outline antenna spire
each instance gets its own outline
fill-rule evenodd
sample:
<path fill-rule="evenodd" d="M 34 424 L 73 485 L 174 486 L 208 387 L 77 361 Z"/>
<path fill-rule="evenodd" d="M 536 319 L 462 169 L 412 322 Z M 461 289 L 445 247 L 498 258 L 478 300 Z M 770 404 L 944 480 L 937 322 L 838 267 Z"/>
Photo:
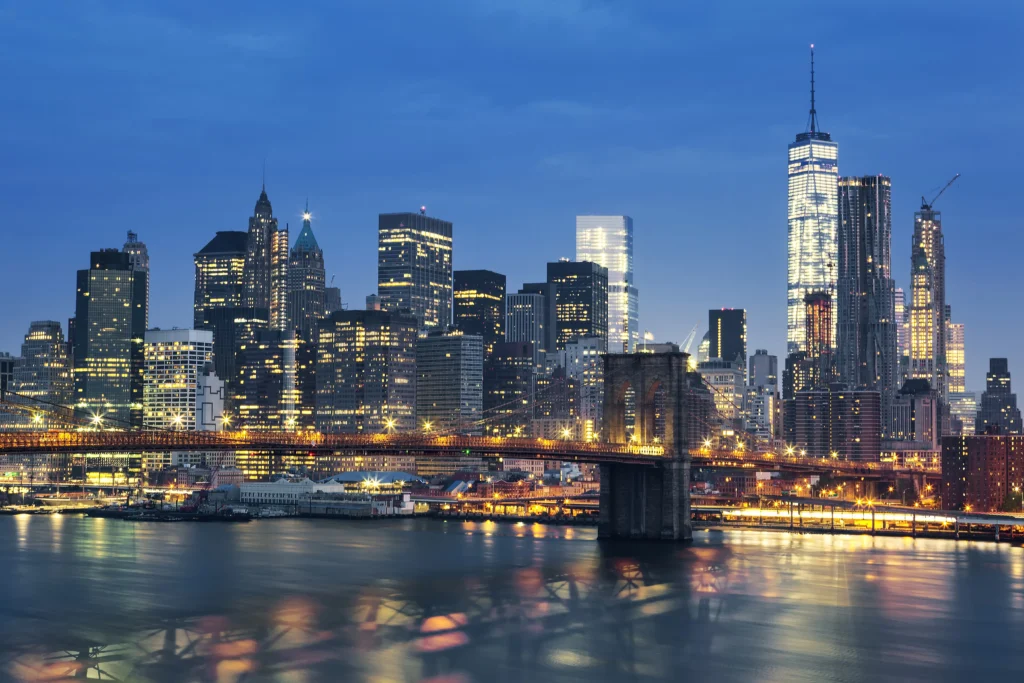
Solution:
<path fill-rule="evenodd" d="M 810 117 L 810 132 L 813 133 L 817 132 L 818 125 L 815 104 L 815 84 L 814 61 L 814 46 L 813 42 L 810 46 L 810 52 L 811 68 L 810 72 L 811 78 L 811 94 Z"/>
<path fill-rule="evenodd" d="M 264 156 L 262 167 L 262 173 L 261 180 L 262 190 L 265 191 L 265 182 L 266 164 L 266 160 Z"/>

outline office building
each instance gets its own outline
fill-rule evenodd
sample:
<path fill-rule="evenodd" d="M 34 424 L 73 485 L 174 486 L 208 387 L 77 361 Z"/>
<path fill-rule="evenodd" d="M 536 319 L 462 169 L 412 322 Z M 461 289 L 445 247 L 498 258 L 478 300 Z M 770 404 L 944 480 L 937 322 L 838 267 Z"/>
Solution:
<path fill-rule="evenodd" d="M 9 428 L 47 429 L 61 426 L 50 419 L 50 412 L 71 405 L 73 390 L 67 347 L 60 323 L 55 321 L 34 321 L 30 325 L 21 348 L 20 358 L 0 357 L 0 394 L 6 401 L 40 408 L 39 412 L 31 416 L 27 413 L 12 413 L 6 421 Z"/>
<path fill-rule="evenodd" d="M 416 349 L 418 320 L 411 316 L 382 311 L 342 311 L 331 314 L 320 328 L 317 355 L 316 390 L 316 423 L 318 431 L 340 433 L 377 433 L 387 431 L 413 431 L 416 427 Z"/>
<path fill-rule="evenodd" d="M 745 396 L 745 367 L 738 361 L 726 361 L 721 359 L 713 358 L 698 364 L 698 372 L 712 392 L 714 404 L 722 424 L 727 426 L 736 424 L 743 416 L 743 404 Z"/>
<path fill-rule="evenodd" d="M 910 351 L 908 375 L 910 379 L 926 379 L 945 402 L 948 391 L 946 358 L 945 299 L 945 258 L 941 214 L 923 202 L 921 209 L 915 215 L 911 262 L 911 297 L 909 309 Z"/>
<path fill-rule="evenodd" d="M 536 374 L 535 353 L 533 344 L 529 342 L 503 342 L 497 344 L 484 362 L 483 373 L 483 411 L 484 431 L 486 435 L 504 437 L 529 435 L 531 422 L 534 415 L 534 390 Z"/>
<path fill-rule="evenodd" d="M 799 452 L 809 458 L 840 459 L 861 462 L 878 462 L 881 451 L 881 405 L 879 392 L 872 390 L 850 390 L 839 384 L 834 384 L 830 387 L 797 392 L 793 403 L 795 434 L 792 443 Z"/>
<path fill-rule="evenodd" d="M 557 286 L 546 283 L 527 283 L 515 294 L 508 294 L 506 298 L 506 341 L 513 342 L 532 343 L 536 359 L 535 364 L 539 364 L 541 355 L 555 352 L 557 331 L 556 300 Z"/>
<path fill-rule="evenodd" d="M 936 391 L 930 387 L 926 379 L 907 380 L 892 405 L 892 424 L 889 433 L 888 440 L 904 443 L 897 450 L 939 451 L 941 436 L 941 410 L 940 401 Z"/>
<path fill-rule="evenodd" d="M 464 334 L 460 331 L 445 332 L 436 329 L 420 337 L 416 345 L 416 418 L 420 429 L 441 434 L 478 435 L 483 434 L 483 342 L 480 336 Z"/>
<path fill-rule="evenodd" d="M 781 400 L 778 387 L 778 360 L 776 356 L 767 354 L 767 350 L 759 349 L 749 359 L 749 369 L 745 403 L 746 429 L 760 439 L 771 441 L 782 437 L 781 414 Z"/>
<path fill-rule="evenodd" d="M 1003 434 L 1020 434 L 1022 429 L 1021 412 L 1017 406 L 1017 399 L 1011 388 L 1011 380 L 1007 358 L 990 358 L 990 370 L 986 375 L 986 390 L 982 394 L 976 420 L 975 433 L 980 435 L 992 432 Z"/>
<path fill-rule="evenodd" d="M 123 246 L 122 251 L 129 255 L 129 262 L 133 270 L 146 273 L 146 285 L 145 302 L 146 318 L 145 325 L 148 330 L 149 320 L 148 320 L 150 297 L 150 280 L 149 273 L 150 261 L 147 246 L 142 242 L 138 240 L 138 235 L 132 231 L 128 231 L 127 235 L 127 239 Z"/>
<path fill-rule="evenodd" d="M 887 430 L 890 422 L 891 410 L 899 385 L 898 333 L 895 315 L 895 283 L 891 276 L 891 183 L 889 177 L 878 176 L 844 177 L 839 180 L 838 263 L 836 309 L 836 369 L 839 380 L 850 387 L 876 389 L 881 396 L 883 430 Z"/>
<path fill-rule="evenodd" d="M 246 244 L 246 254 L 243 272 L 244 294 L 243 306 L 247 308 L 264 309 L 269 311 L 271 329 L 286 330 L 289 326 L 287 303 L 288 230 L 279 228 L 264 186 L 255 206 L 254 213 L 250 218 Z"/>
<path fill-rule="evenodd" d="M 287 269 L 288 285 L 288 302 L 287 307 L 291 320 L 291 324 L 301 338 L 310 340 L 315 338 L 317 326 L 326 313 L 325 290 L 326 284 L 323 252 L 319 246 L 311 228 L 311 216 L 307 206 L 303 214 L 303 226 L 291 250 Z"/>
<path fill-rule="evenodd" d="M 977 435 L 970 436 L 951 436 L 942 439 L 941 471 L 941 508 L 945 510 L 969 510 L 973 512 L 1021 512 L 1020 492 L 1024 485 L 1024 437 L 1013 435 Z"/>
<path fill-rule="evenodd" d="M 742 368 L 747 366 L 747 353 L 746 340 L 747 334 L 746 313 L 745 309 L 713 309 L 708 312 L 709 328 L 708 341 L 709 339 L 708 358 L 739 362 Z"/>
<path fill-rule="evenodd" d="M 194 316 L 193 324 L 196 329 L 209 329 L 211 310 L 223 308 L 243 308 L 245 299 L 245 288 L 244 271 L 248 238 L 248 233 L 240 231 L 220 231 L 200 251 L 194 254 L 195 271 Z"/>
<path fill-rule="evenodd" d="M 948 394 L 961 394 L 966 392 L 965 353 L 965 331 L 963 323 L 952 323 L 947 314 L 946 331 L 946 354 L 948 377 Z"/>
<path fill-rule="evenodd" d="M 964 392 L 954 393 L 948 394 L 948 403 L 951 420 L 951 433 L 955 436 L 969 436 L 975 434 L 976 421 L 978 412 L 978 397 L 976 392 Z"/>
<path fill-rule="evenodd" d="M 324 299 L 325 317 L 337 311 L 342 310 L 343 306 L 340 289 L 341 288 L 330 286 L 324 288 Z"/>
<path fill-rule="evenodd" d="M 908 378 L 909 366 L 910 342 L 908 311 L 906 304 L 905 293 L 902 288 L 896 288 L 894 298 L 894 317 L 897 328 L 897 332 L 898 386 L 902 386 Z"/>
<path fill-rule="evenodd" d="M 547 264 L 547 283 L 555 286 L 556 350 L 564 350 L 566 344 L 573 339 L 590 336 L 600 338 L 606 345 L 608 332 L 608 270 L 593 262 L 573 262 L 564 260 Z"/>
<path fill-rule="evenodd" d="M 811 49 L 811 104 L 806 132 L 800 133 L 788 148 L 788 287 L 787 354 L 806 350 L 806 319 L 804 309 L 805 296 L 813 292 L 834 292 L 837 259 L 838 179 L 838 147 L 829 134 L 820 130 L 815 107 L 814 55 Z M 835 335 L 833 326 L 829 339 L 833 340 Z"/>
<path fill-rule="evenodd" d="M 365 310 L 372 311 L 378 311 L 382 310 L 380 296 L 376 294 L 370 294 L 365 297 Z"/>
<path fill-rule="evenodd" d="M 80 414 L 93 420 L 97 427 L 117 427 L 142 426 L 143 341 L 147 317 L 146 304 L 148 272 L 132 268 L 130 255 L 112 248 L 90 254 L 90 268 L 78 271 L 73 355 L 74 403 Z"/>
<path fill-rule="evenodd" d="M 454 326 L 465 334 L 479 336 L 483 339 L 485 355 L 489 355 L 496 344 L 505 340 L 506 309 L 506 276 L 487 270 L 462 270 L 454 272 Z"/>
<path fill-rule="evenodd" d="M 245 339 L 239 343 L 236 357 L 237 379 L 232 387 L 233 423 L 238 429 L 257 430 L 297 431 L 313 427 L 314 409 L 314 396 L 299 383 L 299 359 L 308 355 L 310 350 L 301 348 L 309 343 L 296 336 L 294 332 L 271 329 L 256 329 L 252 340 Z"/>
<path fill-rule="evenodd" d="M 638 291 L 634 283 L 633 262 L 633 220 L 628 216 L 612 216 L 582 215 L 576 217 L 576 262 L 593 262 L 607 269 L 608 291 L 608 349 L 613 352 L 633 352 L 640 338 L 638 319 Z"/>
<path fill-rule="evenodd" d="M 217 431 L 222 428 L 223 404 L 223 383 L 212 372 L 214 344 L 212 330 L 175 329 L 171 330 L 148 330 L 145 334 L 144 357 L 145 361 L 143 403 L 144 416 L 143 427 L 148 430 Z"/>
<path fill-rule="evenodd" d="M 596 336 L 582 336 L 567 342 L 564 349 L 560 353 L 560 365 L 565 368 L 566 376 L 574 382 L 579 392 L 576 413 L 581 426 L 582 439 L 589 440 L 596 437 L 602 426 L 603 418 L 604 378 L 604 367 L 602 355 L 604 351 L 604 339 Z"/>
<path fill-rule="evenodd" d="M 766 349 L 758 349 L 753 356 L 749 357 L 749 382 L 751 386 L 760 387 L 768 387 L 774 390 L 778 390 L 778 360 L 777 356 L 768 354 Z"/>
<path fill-rule="evenodd" d="M 453 229 L 452 223 L 425 215 L 425 208 L 419 213 L 402 213 L 380 214 L 378 229 L 378 293 L 382 310 L 397 313 L 410 312 L 418 321 L 421 328 L 446 330 L 452 323 L 452 263 Z"/>
<path fill-rule="evenodd" d="M 229 424 L 236 412 L 234 406 L 234 395 L 239 377 L 237 358 L 240 348 L 255 342 L 257 331 L 269 328 L 269 311 L 236 307 L 221 307 L 207 310 L 204 314 L 205 321 L 203 328 L 213 332 L 213 355 L 214 373 L 224 382 L 227 396 L 224 410 L 227 415 Z"/>

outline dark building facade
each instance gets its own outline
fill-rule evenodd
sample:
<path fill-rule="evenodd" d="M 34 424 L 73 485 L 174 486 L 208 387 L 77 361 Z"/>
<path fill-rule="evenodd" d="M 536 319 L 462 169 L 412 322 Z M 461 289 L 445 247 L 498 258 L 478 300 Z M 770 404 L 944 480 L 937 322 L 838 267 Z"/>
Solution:
<path fill-rule="evenodd" d="M 309 363 L 311 359 L 308 343 L 289 331 L 257 329 L 252 341 L 244 341 L 239 344 L 236 358 L 237 378 L 234 388 L 233 409 L 237 414 L 235 423 L 238 428 L 256 430 L 295 431 L 312 427 L 314 419 L 313 396 L 309 385 L 303 386 L 299 380 L 299 366 L 302 361 Z"/>
<path fill-rule="evenodd" d="M 558 261 L 547 264 L 547 283 L 555 286 L 556 350 L 564 350 L 567 343 L 577 338 L 595 336 L 603 340 L 604 348 L 607 348 L 608 322 L 608 272 L 606 268 L 591 262 Z"/>
<path fill-rule="evenodd" d="M 194 255 L 195 271 L 194 312 L 194 321 L 193 325 L 195 329 L 209 329 L 211 312 L 216 309 L 225 308 L 240 308 L 244 306 L 245 292 L 244 271 L 248 238 L 248 233 L 240 231 L 219 231 L 213 239 Z"/>
<path fill-rule="evenodd" d="M 942 441 L 941 467 L 942 471 L 941 496 L 942 508 L 948 510 L 970 510 L 975 512 L 1020 511 L 1020 492 L 1024 485 L 1024 435 L 973 435 L 944 437 Z"/>
<path fill-rule="evenodd" d="M 503 437 L 526 435 L 530 433 L 530 424 L 533 417 L 535 372 L 533 344 L 528 342 L 504 342 L 496 344 L 484 363 L 483 373 L 483 397 L 484 421 L 487 435 Z"/>
<path fill-rule="evenodd" d="M 862 462 L 878 462 L 881 451 L 881 433 L 880 396 L 877 391 L 848 389 L 839 383 L 826 388 L 797 392 L 793 404 L 795 432 L 792 444 L 803 454 L 812 458 L 834 458 Z"/>
<path fill-rule="evenodd" d="M 237 413 L 235 409 L 235 393 L 239 378 L 237 359 L 240 349 L 254 342 L 258 331 L 269 329 L 269 311 L 265 309 L 253 309 L 238 307 L 209 309 L 205 314 L 205 323 L 203 328 L 212 331 L 214 336 L 214 345 L 213 360 L 216 375 L 224 380 L 226 392 L 224 411 L 229 417 L 229 426 Z"/>
<path fill-rule="evenodd" d="M 112 427 L 142 426 L 142 408 L 144 349 L 143 343 L 147 319 L 146 300 L 148 289 L 148 272 L 134 268 L 129 254 L 115 249 L 107 249 L 90 253 L 90 268 L 78 271 L 77 284 L 74 348 L 74 405 L 83 416 L 95 420 L 96 425 Z"/>
<path fill-rule="evenodd" d="M 452 265 L 453 223 L 419 213 L 401 213 L 380 214 L 378 228 L 378 293 L 382 310 L 397 313 L 409 312 L 416 318 L 421 328 L 447 329 L 452 324 Z"/>
<path fill-rule="evenodd" d="M 880 392 L 882 401 L 883 431 L 888 433 L 892 407 L 898 388 L 899 362 L 897 355 L 897 327 L 895 319 L 895 283 L 891 276 L 891 183 L 889 177 L 879 176 L 845 177 L 839 180 L 838 267 L 836 311 L 836 361 L 839 380 L 851 387 L 874 389 Z"/>
<path fill-rule="evenodd" d="M 1011 388 L 1011 380 L 1007 358 L 990 358 L 990 370 L 986 375 L 986 390 L 982 394 L 977 416 L 975 430 L 977 434 L 986 434 L 994 425 L 1001 434 L 1022 434 L 1021 412 L 1017 406 L 1017 399 Z"/>
<path fill-rule="evenodd" d="M 485 357 L 493 352 L 495 345 L 505 341 L 505 316 L 506 276 L 495 272 L 486 270 L 462 270 L 454 272 L 454 326 L 466 334 L 480 336 L 483 342 Z"/>
<path fill-rule="evenodd" d="M 412 316 L 382 311 L 338 311 L 330 315 L 320 327 L 317 354 L 316 387 L 316 423 L 318 431 L 340 433 L 375 433 L 387 431 L 410 431 L 416 429 L 416 349 L 419 321 Z"/>
<path fill-rule="evenodd" d="M 709 324 L 709 346 L 708 355 L 709 359 L 720 359 L 731 362 L 738 361 L 745 367 L 747 363 L 747 353 L 746 338 L 747 334 L 746 313 L 745 309 L 711 309 L 708 314 Z"/>
<path fill-rule="evenodd" d="M 288 269 L 288 309 L 292 327 L 302 339 L 314 339 L 319 321 L 324 317 L 326 308 L 325 293 L 325 276 L 324 257 L 311 228 L 311 215 L 307 208 L 303 215 L 303 226 L 290 253 Z"/>

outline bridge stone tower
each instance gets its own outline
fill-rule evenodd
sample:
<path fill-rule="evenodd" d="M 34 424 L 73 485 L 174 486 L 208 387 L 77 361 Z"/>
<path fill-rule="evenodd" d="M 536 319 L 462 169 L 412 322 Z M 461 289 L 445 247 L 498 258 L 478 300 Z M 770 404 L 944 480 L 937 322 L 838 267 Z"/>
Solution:
<path fill-rule="evenodd" d="M 690 449 L 692 439 L 690 415 L 694 400 L 701 400 L 690 385 L 687 375 L 687 353 L 675 351 L 663 353 L 605 354 L 604 359 L 604 435 L 609 443 L 626 444 L 629 440 L 626 430 L 627 390 L 633 389 L 635 417 L 634 437 L 639 444 L 653 444 L 656 434 L 656 425 L 664 425 L 658 442 L 665 448 L 664 461 L 652 464 L 610 463 L 601 465 L 600 507 L 598 533 L 600 538 L 622 538 L 685 541 L 693 540 L 690 518 Z"/>

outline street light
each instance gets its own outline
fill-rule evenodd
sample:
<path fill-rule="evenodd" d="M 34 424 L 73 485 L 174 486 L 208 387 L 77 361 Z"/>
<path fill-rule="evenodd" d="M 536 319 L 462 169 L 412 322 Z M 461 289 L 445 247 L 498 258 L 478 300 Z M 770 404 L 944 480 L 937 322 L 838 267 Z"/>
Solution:
<path fill-rule="evenodd" d="M 427 433 L 431 432 L 433 428 L 433 424 L 432 422 L 428 420 L 424 420 L 422 425 L 423 427 L 424 432 Z"/>
<path fill-rule="evenodd" d="M 561 435 L 563 439 L 567 440 L 571 437 L 572 433 L 572 431 L 567 427 L 566 427 L 561 430 Z"/>
<path fill-rule="evenodd" d="M 385 421 L 385 428 L 388 433 L 393 433 L 396 428 L 396 421 L 392 418 L 388 417 Z"/>

